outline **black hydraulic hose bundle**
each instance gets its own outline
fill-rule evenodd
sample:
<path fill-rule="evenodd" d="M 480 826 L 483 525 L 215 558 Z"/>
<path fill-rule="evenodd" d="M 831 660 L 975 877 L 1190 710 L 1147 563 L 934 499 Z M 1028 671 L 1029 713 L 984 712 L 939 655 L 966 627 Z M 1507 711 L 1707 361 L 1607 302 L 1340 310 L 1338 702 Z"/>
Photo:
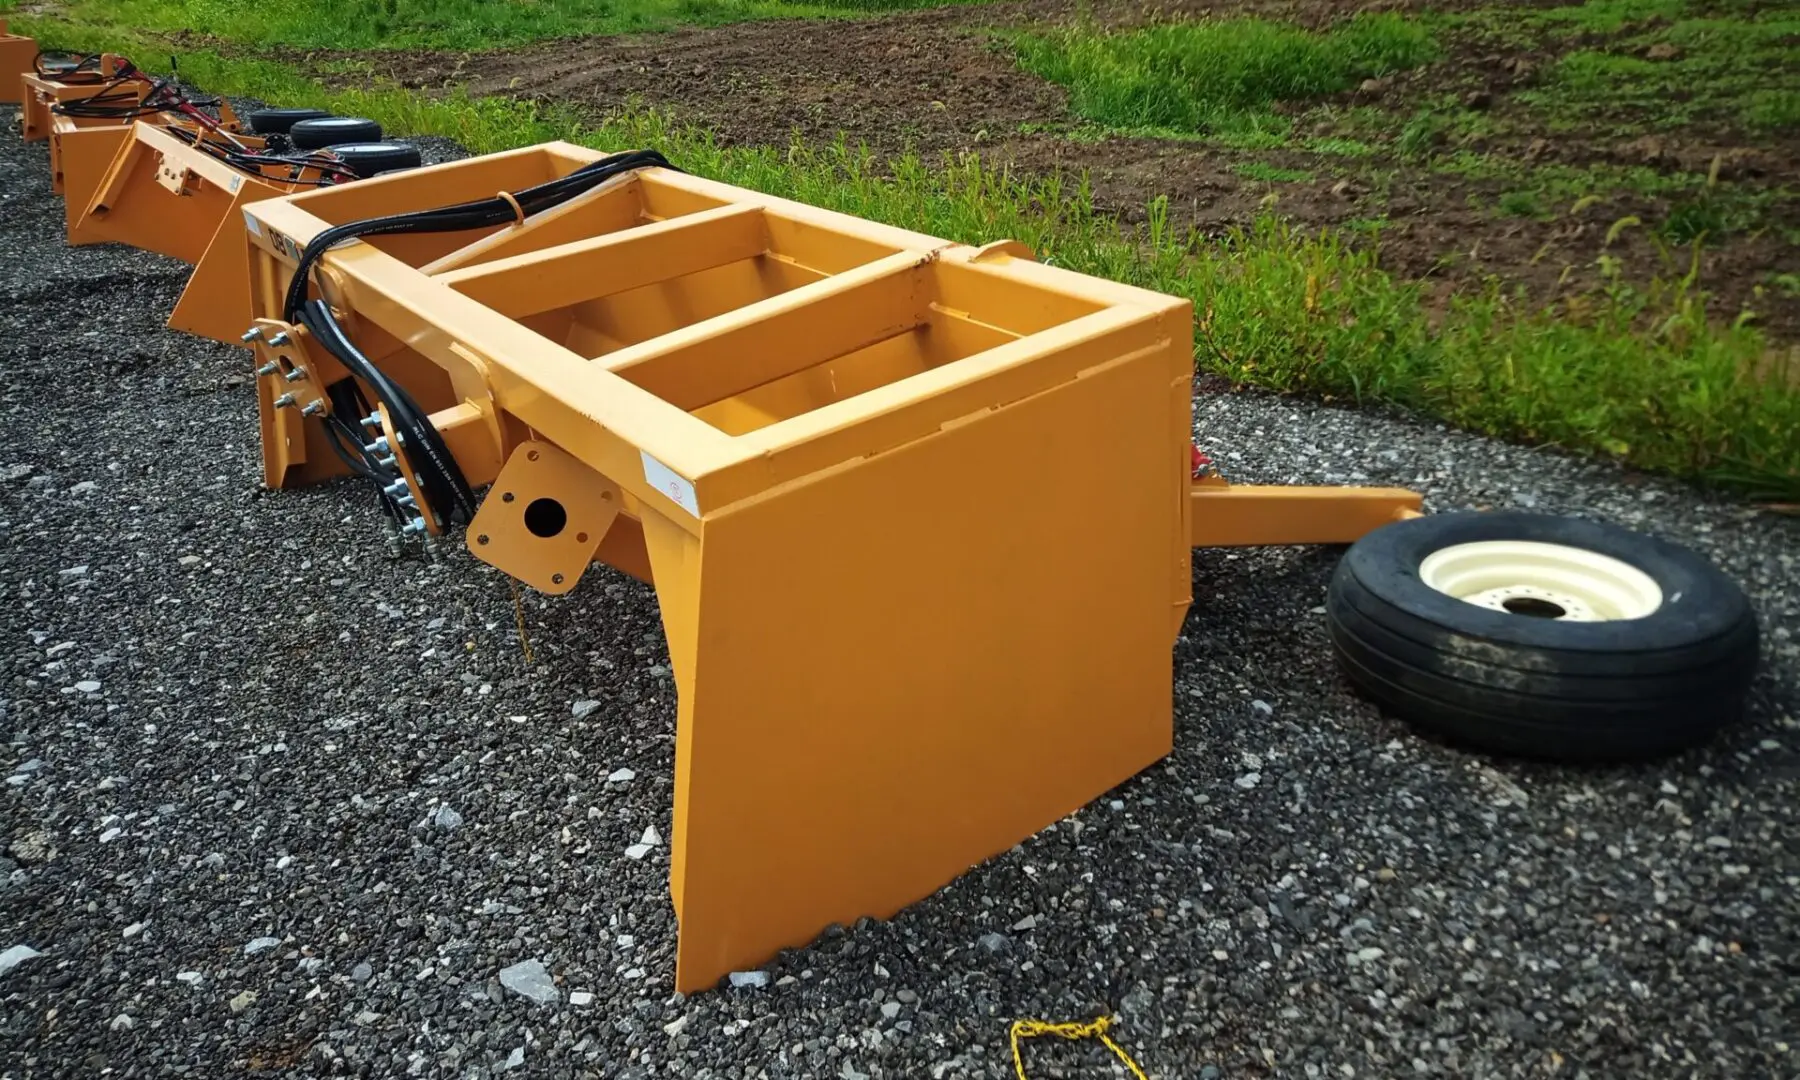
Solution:
<path fill-rule="evenodd" d="M 358 178 L 356 173 L 328 151 L 307 151 L 294 154 L 285 154 L 251 149 L 212 140 L 197 132 L 174 126 L 170 133 L 205 153 L 241 171 L 259 175 L 268 166 L 287 168 L 290 172 L 281 182 L 309 186 L 326 186 Z M 308 167 L 326 175 L 313 179 L 302 178 L 299 174 Z"/>
<path fill-rule="evenodd" d="M 85 55 L 59 52 L 47 52 L 40 50 L 34 55 L 32 66 L 34 75 L 42 78 L 67 84 L 86 84 L 104 81 L 105 77 L 99 71 L 101 57 L 98 53 Z M 46 61 L 62 61 L 53 67 Z"/>
<path fill-rule="evenodd" d="M 388 378 L 349 338 L 324 299 L 308 299 L 309 279 L 323 253 L 346 240 L 378 235 L 457 232 L 502 226 L 560 205 L 622 174 L 644 168 L 675 168 L 658 151 L 640 150 L 611 155 L 555 180 L 501 196 L 432 209 L 378 217 L 334 226 L 321 232 L 302 250 L 284 302 L 284 320 L 302 327 L 379 398 L 406 453 L 427 506 L 420 506 L 421 513 L 436 513 L 444 523 L 466 524 L 475 514 L 475 494 L 428 416 L 403 388 Z M 381 484 L 389 513 L 399 510 L 384 488 L 399 475 L 362 444 L 356 430 L 333 415 L 337 427 L 328 425 L 334 448 L 353 470 Z M 331 387 L 334 415 L 348 405 L 361 416 L 360 393 L 353 385 L 347 390 Z"/>
<path fill-rule="evenodd" d="M 465 523 L 475 515 L 474 493 L 428 416 L 402 387 L 392 381 L 350 341 L 324 301 L 315 299 L 304 304 L 297 322 L 356 377 L 368 385 L 386 408 L 391 425 L 406 452 L 429 508 L 439 513 L 447 523 Z M 385 482 L 390 477 L 398 480 L 398 473 L 377 471 L 372 478 Z M 352 428 L 349 432 L 359 451 L 367 457 Z M 377 461 L 371 470 L 382 469 Z M 333 397 L 334 409 L 340 399 Z"/>

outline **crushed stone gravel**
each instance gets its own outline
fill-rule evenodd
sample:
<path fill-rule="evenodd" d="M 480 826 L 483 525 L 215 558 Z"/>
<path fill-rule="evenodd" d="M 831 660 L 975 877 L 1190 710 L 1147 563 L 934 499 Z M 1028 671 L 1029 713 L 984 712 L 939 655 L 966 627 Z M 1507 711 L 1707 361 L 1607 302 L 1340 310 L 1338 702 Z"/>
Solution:
<path fill-rule="evenodd" d="M 244 354 L 164 330 L 186 268 L 140 251 L 65 247 L 43 149 L 0 122 L 0 776 L 0 1074 L 25 1077 L 246 1075 L 646 1077 L 1009 1077 L 1008 1021 L 1118 1015 L 1116 1035 L 1154 1077 L 1767 1077 L 1800 1075 L 1800 523 L 1599 463 L 1490 441 L 1411 419 L 1241 394 L 1198 399 L 1200 442 L 1234 480 L 1415 484 L 1435 510 L 1492 505 L 1594 515 L 1698 547 L 1745 585 L 1763 617 L 1766 656 L 1748 719 L 1705 748 L 1656 765 L 1581 770 L 1484 759 L 1415 736 L 1348 691 L 1327 654 L 1321 604 L 1335 552 L 1313 549 L 1196 553 L 1193 611 L 1178 646 L 1176 750 L 1167 760 L 889 921 L 839 929 L 703 996 L 674 995 L 667 855 L 675 697 L 652 593 L 601 571 L 567 599 L 522 595 L 535 664 L 525 666 L 506 580 L 459 552 L 434 565 L 389 559 L 370 493 L 350 484 L 281 493 L 260 490 L 255 412 Z M 1029 1047 L 1032 1077 L 1124 1075 L 1101 1046 L 1050 1042 Z"/>

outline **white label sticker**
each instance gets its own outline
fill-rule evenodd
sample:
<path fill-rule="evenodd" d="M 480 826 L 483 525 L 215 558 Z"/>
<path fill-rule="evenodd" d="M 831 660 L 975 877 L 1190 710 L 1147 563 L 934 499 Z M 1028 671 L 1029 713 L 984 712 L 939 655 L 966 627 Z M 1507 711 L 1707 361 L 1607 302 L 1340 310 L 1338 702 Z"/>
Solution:
<path fill-rule="evenodd" d="M 646 452 L 641 452 L 646 480 L 650 485 L 697 518 L 701 515 L 693 483 L 679 475 Z"/>
<path fill-rule="evenodd" d="M 262 234 L 260 225 L 252 215 L 249 210 L 245 209 L 244 214 L 247 230 L 254 236 L 261 237 Z"/>

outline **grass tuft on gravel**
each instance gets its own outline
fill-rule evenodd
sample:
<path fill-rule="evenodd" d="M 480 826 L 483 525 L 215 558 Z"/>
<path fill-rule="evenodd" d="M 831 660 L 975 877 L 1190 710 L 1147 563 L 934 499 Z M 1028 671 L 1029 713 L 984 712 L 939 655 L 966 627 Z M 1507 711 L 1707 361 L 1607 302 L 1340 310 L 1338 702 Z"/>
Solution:
<path fill-rule="evenodd" d="M 1648 287 L 1635 287 L 1601 254 L 1610 287 L 1601 294 L 1535 307 L 1497 285 L 1443 298 L 1424 283 L 1401 281 L 1382 269 L 1368 230 L 1302 232 L 1270 216 L 1218 239 L 1172 228 L 1166 199 L 1151 204 L 1145 226 L 1128 233 L 1096 210 L 1084 177 L 1024 176 L 993 168 L 974 155 L 882 160 L 848 145 L 794 143 L 785 149 L 719 146 L 706 132 L 647 109 L 625 108 L 595 125 L 567 111 L 497 98 L 429 97 L 398 90 L 327 90 L 286 65 L 199 52 L 182 59 L 183 75 L 214 92 L 371 117 L 395 133 L 449 137 L 477 153 L 560 139 L 605 149 L 656 147 L 692 173 L 971 244 L 1014 237 L 1050 263 L 1188 298 L 1196 304 L 1198 364 L 1240 386 L 1412 409 L 1488 434 L 1611 456 L 1634 466 L 1722 483 L 1757 496 L 1800 499 L 1800 361 L 1774 350 L 1752 324 L 1714 319 L 1691 267 L 1674 269 Z"/>
<path fill-rule="evenodd" d="M 1437 55 L 1431 33 L 1422 25 L 1394 14 L 1360 15 L 1321 33 L 1256 17 L 1169 24 L 1113 33 L 1084 25 L 1043 34 L 1023 34 L 1015 39 L 1021 63 L 1030 71 L 1070 88 L 1073 108 L 1084 117 L 1119 128 L 1156 128 L 1207 133 L 1264 129 L 1281 121 L 1270 111 L 1274 103 L 1315 98 L 1348 90 L 1361 80 L 1417 66 Z"/>

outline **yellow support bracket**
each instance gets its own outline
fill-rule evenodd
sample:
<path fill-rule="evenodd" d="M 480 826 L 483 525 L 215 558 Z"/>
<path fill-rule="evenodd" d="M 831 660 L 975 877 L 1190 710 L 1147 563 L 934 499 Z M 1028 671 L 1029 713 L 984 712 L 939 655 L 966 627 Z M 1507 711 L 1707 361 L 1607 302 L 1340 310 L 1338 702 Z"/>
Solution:
<path fill-rule="evenodd" d="M 1189 494 L 1192 524 L 1191 543 L 1195 547 L 1349 544 L 1379 527 L 1420 514 L 1421 495 L 1405 489 L 1383 488 L 1231 485 L 1216 481 L 1195 483 Z"/>

